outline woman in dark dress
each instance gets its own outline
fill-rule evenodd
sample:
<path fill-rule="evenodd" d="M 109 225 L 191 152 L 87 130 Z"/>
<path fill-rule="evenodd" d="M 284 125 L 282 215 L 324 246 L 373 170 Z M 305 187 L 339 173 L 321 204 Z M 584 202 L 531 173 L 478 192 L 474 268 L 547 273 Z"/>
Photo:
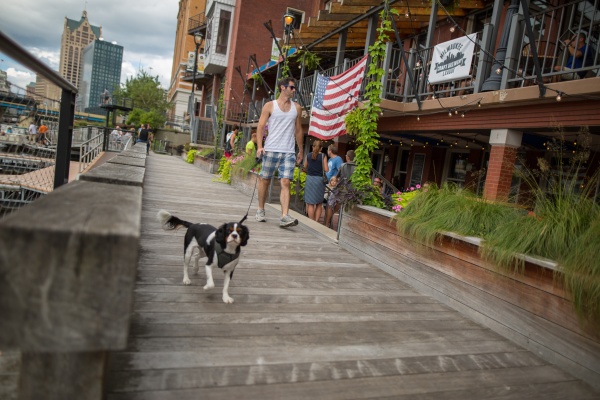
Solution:
<path fill-rule="evenodd" d="M 315 140 L 312 145 L 312 152 L 307 155 L 304 161 L 304 169 L 307 173 L 304 192 L 304 199 L 306 204 L 308 217 L 316 221 L 320 219 L 322 208 L 322 203 L 324 198 L 325 186 L 323 179 L 324 172 L 328 172 L 327 160 L 327 156 L 321 152 L 322 144 L 321 140 Z"/>

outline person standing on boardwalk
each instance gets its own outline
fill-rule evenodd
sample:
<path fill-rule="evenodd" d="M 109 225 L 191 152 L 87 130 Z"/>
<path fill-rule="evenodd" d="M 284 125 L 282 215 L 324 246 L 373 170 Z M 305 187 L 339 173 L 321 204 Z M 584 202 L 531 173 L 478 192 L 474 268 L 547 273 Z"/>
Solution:
<path fill-rule="evenodd" d="M 304 170 L 306 171 L 305 192 L 304 194 L 308 217 L 315 221 L 319 221 L 322 210 L 322 205 L 325 193 L 325 185 L 324 181 L 325 173 L 328 171 L 327 158 L 321 151 L 323 143 L 319 140 L 315 140 L 312 145 L 312 152 L 305 157 L 304 164 Z"/>
<path fill-rule="evenodd" d="M 290 193 L 290 182 L 293 177 L 295 165 L 300 163 L 303 158 L 303 134 L 301 124 L 301 107 L 291 100 L 295 93 L 297 83 L 294 78 L 283 78 L 278 82 L 280 93 L 277 99 L 268 103 L 263 107 L 257 129 L 257 158 L 262 158 L 262 168 L 259 178 L 259 204 L 255 219 L 260 222 L 266 222 L 266 214 L 264 208 L 269 182 L 277 169 L 281 186 L 280 199 L 282 215 L 280 221 L 280 227 L 286 227 L 298 225 L 298 220 L 289 215 Z M 263 139 L 265 127 L 268 123 L 269 132 L 263 148 Z M 297 158 L 295 154 L 294 137 L 299 149 Z"/>
<path fill-rule="evenodd" d="M 146 124 L 142 126 L 143 128 L 140 132 L 139 136 L 136 142 L 137 143 L 146 143 L 146 154 L 149 154 L 150 142 L 151 144 L 152 136 L 152 132 L 151 132 L 149 124 Z"/>
<path fill-rule="evenodd" d="M 334 176 L 336 176 L 343 162 L 341 157 L 338 154 L 338 150 L 336 145 L 332 144 L 328 146 L 328 156 L 329 156 L 327 177 L 328 181 Z"/>

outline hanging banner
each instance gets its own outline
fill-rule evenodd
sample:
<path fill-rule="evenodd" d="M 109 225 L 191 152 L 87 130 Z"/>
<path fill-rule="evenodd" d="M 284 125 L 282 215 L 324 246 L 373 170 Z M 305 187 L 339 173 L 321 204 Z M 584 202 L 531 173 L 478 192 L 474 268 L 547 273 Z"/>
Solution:
<path fill-rule="evenodd" d="M 204 65 L 205 55 L 201 53 L 198 54 L 197 73 L 203 76 L 204 72 Z M 186 69 L 188 71 L 193 71 L 194 64 L 195 58 L 195 52 L 193 51 L 189 51 L 188 53 L 188 57 Z"/>
<path fill-rule="evenodd" d="M 434 48 L 431 65 L 428 78 L 429 83 L 432 84 L 463 79 L 471 76 L 471 67 L 476 38 L 476 34 L 472 34 L 467 36 L 462 37 L 436 45 Z"/>

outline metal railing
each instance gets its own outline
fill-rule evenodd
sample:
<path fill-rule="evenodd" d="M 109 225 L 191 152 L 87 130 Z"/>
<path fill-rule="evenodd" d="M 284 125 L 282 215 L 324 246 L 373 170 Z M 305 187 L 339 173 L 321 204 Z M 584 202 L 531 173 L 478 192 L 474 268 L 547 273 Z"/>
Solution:
<path fill-rule="evenodd" d="M 471 73 L 469 77 L 436 84 L 429 84 L 428 80 L 434 47 L 425 48 L 420 50 L 412 50 L 407 54 L 408 68 L 403 64 L 400 49 L 390 47 L 388 54 L 387 65 L 383 67 L 388 73 L 385 80 L 384 98 L 406 102 L 410 102 L 420 95 L 420 101 L 437 97 L 447 97 L 471 93 L 475 92 L 475 82 L 478 78 L 478 72 L 477 68 L 481 54 L 478 48 L 473 52 L 471 63 Z M 477 32 L 475 41 L 480 44 L 482 32 Z M 405 71 L 409 70 L 412 75 L 413 86 L 409 77 Z"/>
<path fill-rule="evenodd" d="M 512 86 L 527 86 L 535 83 L 536 77 L 532 42 L 536 47 L 538 60 L 544 81 L 572 80 L 595 76 L 600 76 L 600 57 L 599 53 L 600 35 L 600 0 L 580 0 L 568 2 L 557 7 L 551 7 L 531 15 L 531 23 L 535 37 L 533 42 L 527 37 L 524 22 L 515 17 L 511 30 L 514 38 L 511 51 L 514 56 L 507 60 L 508 77 L 507 82 Z M 579 62 L 573 62 L 565 42 L 575 39 L 577 44 L 582 37 L 585 47 Z M 571 68 L 568 72 L 563 71 L 564 67 Z"/>
<path fill-rule="evenodd" d="M 60 113 L 58 123 L 54 163 L 53 173 L 53 181 L 50 190 L 58 187 L 68 182 L 69 174 L 72 133 L 72 128 L 74 123 L 75 109 L 75 97 L 77 93 L 77 88 L 49 67 L 27 51 L 17 43 L 0 31 L 0 51 L 19 63 L 24 67 L 34 72 L 60 88 L 61 92 Z M 31 123 L 36 124 L 35 119 L 32 119 Z"/>
<path fill-rule="evenodd" d="M 196 15 L 188 19 L 188 33 L 194 33 L 195 31 L 200 29 L 206 26 L 207 21 L 206 20 L 206 16 L 204 12 L 201 13 Z"/>
<path fill-rule="evenodd" d="M 96 133 L 93 137 L 81 143 L 80 151 L 79 164 L 79 173 L 82 173 L 102 152 L 103 145 L 104 141 L 104 130 Z"/>

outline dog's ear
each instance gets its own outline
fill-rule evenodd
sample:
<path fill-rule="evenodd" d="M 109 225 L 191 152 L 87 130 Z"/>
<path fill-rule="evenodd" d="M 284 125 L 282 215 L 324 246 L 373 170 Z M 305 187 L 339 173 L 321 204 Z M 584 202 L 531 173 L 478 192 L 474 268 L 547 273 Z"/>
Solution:
<path fill-rule="evenodd" d="M 225 248 L 227 244 L 226 241 L 228 234 L 228 224 L 224 224 L 219 227 L 215 233 L 215 238 L 216 242 L 220 244 L 222 248 Z"/>
<path fill-rule="evenodd" d="M 242 231 L 240 236 L 242 240 L 240 245 L 242 246 L 246 246 L 248 242 L 249 238 L 249 229 L 244 225 L 240 225 Z"/>

